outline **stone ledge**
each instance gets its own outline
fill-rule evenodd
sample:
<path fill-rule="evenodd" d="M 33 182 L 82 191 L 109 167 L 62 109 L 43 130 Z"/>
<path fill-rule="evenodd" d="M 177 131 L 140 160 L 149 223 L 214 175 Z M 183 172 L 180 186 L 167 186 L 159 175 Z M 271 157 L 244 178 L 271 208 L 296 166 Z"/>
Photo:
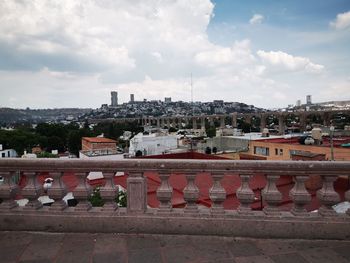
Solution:
<path fill-rule="evenodd" d="M 350 222 L 349 218 L 318 218 L 313 220 L 298 218 L 252 218 L 242 217 L 222 218 L 198 217 L 194 218 L 188 217 L 182 217 L 139 215 L 119 215 L 93 214 L 80 214 L 74 215 L 70 214 L 26 213 L 8 213 L 2 212 L 0 215 L 0 231 L 37 231 L 60 232 L 112 233 L 125 233 L 162 234 L 203 235 L 209 235 L 239 237 L 266 238 L 311 239 L 329 239 L 350 240 Z"/>

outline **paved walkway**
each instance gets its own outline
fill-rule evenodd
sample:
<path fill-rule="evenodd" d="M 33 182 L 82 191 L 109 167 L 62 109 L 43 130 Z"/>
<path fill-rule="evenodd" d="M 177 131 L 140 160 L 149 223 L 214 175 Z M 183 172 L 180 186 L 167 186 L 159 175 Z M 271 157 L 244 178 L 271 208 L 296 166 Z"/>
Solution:
<path fill-rule="evenodd" d="M 176 263 L 187 262 L 228 262 L 247 263 L 253 262 L 264 263 L 281 262 L 286 263 L 290 262 L 294 263 L 315 262 L 320 263 L 327 262 L 350 262 L 350 241 L 326 241 L 254 239 L 221 237 L 201 236 L 147 235 L 96 234 L 76 234 L 54 233 L 22 232 L 0 232 L 0 262 L 60 262 L 64 263 L 95 262 L 140 262 L 144 263 L 151 262 L 172 262 Z"/>

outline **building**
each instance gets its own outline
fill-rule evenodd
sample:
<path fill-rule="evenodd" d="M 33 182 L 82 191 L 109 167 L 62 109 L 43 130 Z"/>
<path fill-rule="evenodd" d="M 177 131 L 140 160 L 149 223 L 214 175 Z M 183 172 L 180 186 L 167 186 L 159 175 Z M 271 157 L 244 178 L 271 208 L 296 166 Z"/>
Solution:
<path fill-rule="evenodd" d="M 297 100 L 296 103 L 296 107 L 300 107 L 301 105 L 301 100 Z"/>
<path fill-rule="evenodd" d="M 130 101 L 132 104 L 135 100 L 134 99 L 134 94 L 130 94 Z"/>
<path fill-rule="evenodd" d="M 13 158 L 17 157 L 17 152 L 13 149 L 3 149 L 3 147 L 1 143 L 0 146 L 0 158 Z"/>
<path fill-rule="evenodd" d="M 300 144 L 299 137 L 292 137 L 290 138 L 267 138 L 256 140 L 251 140 L 249 144 L 249 155 L 262 157 L 266 160 L 301 160 L 301 156 L 303 160 L 331 160 L 331 155 L 332 149 L 329 137 L 324 137 L 320 145 L 311 144 L 313 145 Z M 350 142 L 350 137 L 344 137 L 340 138 L 335 138 L 333 148 L 334 160 L 339 161 L 350 161 L 350 153 L 349 148 L 341 146 L 349 142 Z"/>
<path fill-rule="evenodd" d="M 165 97 L 165 101 L 164 99 L 165 103 L 170 103 L 171 101 L 171 97 Z"/>
<path fill-rule="evenodd" d="M 116 107 L 118 104 L 118 92 L 112 91 L 111 94 L 111 105 L 112 107 Z"/>
<path fill-rule="evenodd" d="M 157 155 L 167 153 L 178 148 L 177 135 L 168 135 L 159 133 L 155 133 L 148 135 L 144 135 L 141 133 L 139 133 L 130 140 L 130 144 L 129 153 L 132 156 L 136 156 L 143 155 L 141 156 L 150 155 Z"/>
<path fill-rule="evenodd" d="M 307 105 L 311 105 L 312 104 L 311 95 L 307 95 L 306 98 L 306 103 Z"/>
<path fill-rule="evenodd" d="M 82 140 L 82 152 L 86 153 L 90 155 L 104 155 L 117 152 L 117 141 L 116 141 L 112 139 L 101 137 L 83 137 Z"/>
<path fill-rule="evenodd" d="M 117 149 L 117 141 L 108 138 L 100 137 L 82 137 L 82 149 L 79 153 L 79 159 L 104 160 L 119 160 L 124 159 L 124 155 L 123 151 Z M 88 178 L 90 180 L 99 179 L 103 178 L 102 172 L 97 171 L 93 171 L 89 173 Z"/>

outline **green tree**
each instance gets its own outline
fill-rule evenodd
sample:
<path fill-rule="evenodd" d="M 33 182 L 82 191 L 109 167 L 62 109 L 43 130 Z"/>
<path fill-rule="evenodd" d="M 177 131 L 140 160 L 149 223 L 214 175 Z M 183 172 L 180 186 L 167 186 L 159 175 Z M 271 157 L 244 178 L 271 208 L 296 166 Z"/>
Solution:
<path fill-rule="evenodd" d="M 206 131 L 207 137 L 212 138 L 216 136 L 216 128 L 213 126 L 208 126 L 206 129 Z"/>

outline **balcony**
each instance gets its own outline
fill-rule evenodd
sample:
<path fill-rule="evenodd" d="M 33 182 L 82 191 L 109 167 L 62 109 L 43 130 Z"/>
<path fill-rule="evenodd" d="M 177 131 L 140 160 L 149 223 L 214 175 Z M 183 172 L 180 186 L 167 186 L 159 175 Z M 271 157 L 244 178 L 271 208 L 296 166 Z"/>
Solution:
<path fill-rule="evenodd" d="M 350 173 L 350 162 L 288 162 L 254 161 L 188 160 L 127 160 L 115 161 L 38 159 L 34 160 L 14 159 L 5 159 L 0 161 L 0 173 L 4 180 L 0 187 L 0 197 L 3 201 L 0 205 L 0 231 L 27 231 L 86 232 L 162 234 L 205 235 L 263 238 L 344 239 L 350 239 L 350 211 L 344 214 L 338 214 L 331 207 L 340 201 L 340 195 L 334 190 L 333 183 L 339 176 L 348 177 Z M 224 176 L 239 176 L 241 182 L 236 194 L 240 204 L 237 209 L 225 209 L 223 204 L 226 199 L 226 193 L 220 182 Z M 88 200 L 92 190 L 87 181 L 87 175 L 92 171 L 101 171 L 106 181 L 105 185 L 99 189 L 105 204 L 101 207 L 92 207 Z M 210 173 L 213 183 L 209 191 L 211 207 L 207 208 L 198 205 L 199 190 L 194 181 L 198 173 Z M 183 174 L 188 182 L 182 193 L 186 204 L 184 208 L 173 208 L 171 204 L 173 192 L 169 179 L 174 174 Z M 309 212 L 304 208 L 311 200 L 310 194 L 305 187 L 305 182 L 310 175 L 321 175 L 324 185 L 316 192 L 320 206 L 317 212 Z M 264 174 L 267 182 L 261 196 L 266 204 L 261 211 L 252 210 L 251 206 L 255 196 L 248 182 L 257 174 Z M 281 175 L 293 177 L 294 186 L 288 194 L 293 204 L 289 211 L 281 210 L 279 205 L 283 197 L 276 186 L 276 182 Z M 144 174 L 148 172 L 158 173 L 161 183 L 156 192 L 159 207 L 151 208 L 147 206 L 147 183 Z M 115 200 L 118 190 L 114 183 L 114 175 L 118 172 L 124 172 L 127 176 L 127 208 L 117 207 Z M 62 200 L 67 191 L 61 177 L 68 172 L 73 173 L 80 182 L 72 192 L 78 203 L 75 207 L 70 207 Z M 50 206 L 43 206 L 38 199 L 44 192 L 37 180 L 41 172 L 48 172 L 50 177 L 54 178 L 54 182 L 47 195 L 55 202 Z M 25 187 L 21 189 L 13 183 L 11 178 L 19 172 L 27 178 Z M 23 207 L 18 206 L 14 199 L 18 194 L 28 199 L 28 203 Z M 345 200 L 350 201 L 350 189 L 345 192 Z"/>

